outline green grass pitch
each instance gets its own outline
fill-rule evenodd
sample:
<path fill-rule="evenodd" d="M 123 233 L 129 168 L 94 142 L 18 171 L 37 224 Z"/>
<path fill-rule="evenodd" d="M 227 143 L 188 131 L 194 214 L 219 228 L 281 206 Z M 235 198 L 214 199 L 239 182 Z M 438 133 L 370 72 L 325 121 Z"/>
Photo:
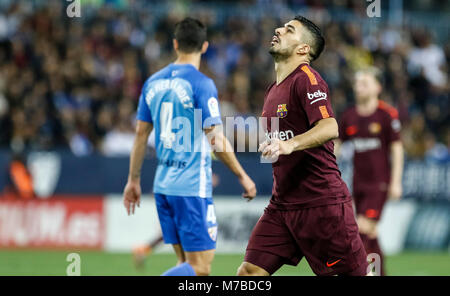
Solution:
<path fill-rule="evenodd" d="M 96 251 L 79 251 L 81 262 L 81 274 L 86 276 L 111 275 L 125 276 L 136 275 L 159 275 L 176 263 L 175 255 L 169 254 L 154 254 L 147 259 L 143 270 L 138 271 L 134 268 L 131 255 L 122 253 L 108 253 Z M 66 269 L 70 263 L 65 260 L 70 251 L 42 251 L 20 250 L 0 250 L 0 275 L 55 275 L 59 276 L 66 275 Z M 387 257 L 386 267 L 388 275 L 443 275 L 450 276 L 450 253 L 439 253 L 408 252 Z M 243 259 L 243 255 L 233 254 L 217 254 L 212 267 L 212 275 L 235 275 L 236 270 Z M 302 260 L 298 267 L 284 266 L 274 275 L 313 275 L 306 261 Z"/>

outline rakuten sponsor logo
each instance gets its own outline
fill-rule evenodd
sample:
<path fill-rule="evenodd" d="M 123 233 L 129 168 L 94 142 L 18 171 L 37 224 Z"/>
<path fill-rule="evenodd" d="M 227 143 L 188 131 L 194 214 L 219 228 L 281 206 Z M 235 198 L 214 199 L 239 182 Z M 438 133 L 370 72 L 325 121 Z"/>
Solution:
<path fill-rule="evenodd" d="M 364 152 L 378 149 L 382 146 L 381 145 L 380 139 L 376 138 L 355 138 L 353 141 L 354 147 L 356 152 Z"/>
<path fill-rule="evenodd" d="M 266 132 L 265 135 L 267 140 L 276 139 L 278 139 L 284 141 L 289 140 L 289 139 L 294 137 L 294 134 L 292 130 L 288 130 L 286 131 L 282 131 Z"/>
<path fill-rule="evenodd" d="M 322 100 L 326 100 L 327 98 L 327 94 L 324 92 L 322 92 L 319 90 L 315 92 L 311 94 L 312 93 L 307 93 L 308 98 L 311 102 L 309 103 L 312 104 L 318 101 Z"/>
<path fill-rule="evenodd" d="M 102 248 L 104 239 L 103 204 L 101 199 L 80 199 L 76 200 L 40 201 L 22 202 L 24 201 L 4 201 L 0 202 L 0 247 L 39 247 L 62 248 L 71 247 Z"/>

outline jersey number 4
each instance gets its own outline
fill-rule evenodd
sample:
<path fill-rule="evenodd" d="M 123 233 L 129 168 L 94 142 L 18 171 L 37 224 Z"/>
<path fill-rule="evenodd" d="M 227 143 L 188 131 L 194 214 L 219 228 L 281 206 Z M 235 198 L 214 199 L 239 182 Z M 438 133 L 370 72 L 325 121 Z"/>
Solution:
<path fill-rule="evenodd" d="M 163 102 L 161 106 L 160 113 L 160 140 L 163 142 L 164 148 L 171 149 L 172 145 L 175 140 L 175 133 L 172 132 L 173 105 L 173 103 L 169 102 Z"/>
<path fill-rule="evenodd" d="M 215 223 L 216 225 L 216 217 L 214 207 L 215 206 L 211 204 L 209 205 L 208 205 L 206 218 L 207 222 L 209 222 L 214 225 Z"/>

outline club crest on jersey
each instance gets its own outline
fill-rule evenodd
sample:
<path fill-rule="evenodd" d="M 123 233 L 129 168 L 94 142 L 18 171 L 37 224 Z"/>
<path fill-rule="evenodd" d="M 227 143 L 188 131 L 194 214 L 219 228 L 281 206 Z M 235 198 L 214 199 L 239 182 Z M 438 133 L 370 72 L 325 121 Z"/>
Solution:
<path fill-rule="evenodd" d="M 285 118 L 286 117 L 288 112 L 286 104 L 279 104 L 277 108 L 277 117 L 281 118 Z"/>
<path fill-rule="evenodd" d="M 217 239 L 217 226 L 212 226 L 214 227 L 209 227 L 208 229 L 208 233 L 210 237 L 213 241 L 216 241 Z"/>
<path fill-rule="evenodd" d="M 372 122 L 373 123 L 369 124 L 369 127 L 368 128 L 370 133 L 373 134 L 378 134 L 381 130 L 381 125 L 377 122 Z"/>

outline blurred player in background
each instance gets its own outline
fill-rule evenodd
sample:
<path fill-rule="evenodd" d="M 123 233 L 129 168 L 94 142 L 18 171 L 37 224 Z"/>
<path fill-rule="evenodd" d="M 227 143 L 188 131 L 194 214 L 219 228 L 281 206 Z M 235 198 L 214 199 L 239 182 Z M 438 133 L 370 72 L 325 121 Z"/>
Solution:
<path fill-rule="evenodd" d="M 354 146 L 353 195 L 356 209 L 358 226 L 367 254 L 374 253 L 381 255 L 381 275 L 385 275 L 383 265 L 383 255 L 377 239 L 377 224 L 380 218 L 383 207 L 388 197 L 397 201 L 402 196 L 403 148 L 400 138 L 400 123 L 397 110 L 386 103 L 378 99 L 382 89 L 382 73 L 374 67 L 358 71 L 355 76 L 354 89 L 356 101 L 356 105 L 344 112 L 339 127 L 340 140 L 336 141 L 336 154 L 339 155 L 340 141 L 352 141 Z"/>
<path fill-rule="evenodd" d="M 133 260 L 136 268 L 139 269 L 143 268 L 146 258 L 152 254 L 154 249 L 163 242 L 163 238 L 162 234 L 160 235 L 159 235 L 155 238 L 151 240 L 148 244 L 138 246 L 133 248 L 132 253 L 133 251 Z"/>
<path fill-rule="evenodd" d="M 11 161 L 9 165 L 8 170 L 6 185 L 4 189 L 3 196 L 8 199 L 30 200 L 35 198 L 35 195 L 33 183 L 33 179 L 30 171 L 26 164 L 25 157 L 22 153 L 15 153 L 12 157 Z"/>
<path fill-rule="evenodd" d="M 282 27 L 276 29 L 271 43 L 270 52 L 275 61 L 276 81 L 267 89 L 262 116 L 268 118 L 279 117 L 279 130 L 271 125 L 271 119 L 267 124 L 266 141 L 260 145 L 261 156 L 276 160 L 272 165 L 274 182 L 271 200 L 252 232 L 247 248 L 244 261 L 238 270 L 238 275 L 271 275 L 285 264 L 297 265 L 304 256 L 316 275 L 346 275 L 363 276 L 367 274 L 367 256 L 360 238 L 352 207 L 351 197 L 346 185 L 341 178 L 334 153 L 333 139 L 338 137 L 338 125 L 333 117 L 327 84 L 317 72 L 310 66 L 310 62 L 318 58 L 323 50 L 325 41 L 319 28 L 309 20 L 301 16 L 297 16 Z"/>
<path fill-rule="evenodd" d="M 139 206 L 141 193 L 140 182 L 140 173 L 149 135 L 155 125 L 155 140 L 158 162 L 153 188 L 158 214 L 165 243 L 172 244 L 178 259 L 178 265 L 162 274 L 168 276 L 209 275 L 216 245 L 217 225 L 212 197 L 210 145 L 214 146 L 217 157 L 224 162 L 237 177 L 244 189 L 244 197 L 250 200 L 256 195 L 255 185 L 240 165 L 232 151 L 231 145 L 222 133 L 217 90 L 213 81 L 199 71 L 201 55 L 207 51 L 206 28 L 200 21 L 191 18 L 187 18 L 176 24 L 173 45 L 178 57 L 175 61 L 150 77 L 144 85 L 139 101 L 135 142 L 130 158 L 130 170 L 127 184 L 124 190 L 124 206 L 129 214 L 134 214 L 135 206 Z"/>

